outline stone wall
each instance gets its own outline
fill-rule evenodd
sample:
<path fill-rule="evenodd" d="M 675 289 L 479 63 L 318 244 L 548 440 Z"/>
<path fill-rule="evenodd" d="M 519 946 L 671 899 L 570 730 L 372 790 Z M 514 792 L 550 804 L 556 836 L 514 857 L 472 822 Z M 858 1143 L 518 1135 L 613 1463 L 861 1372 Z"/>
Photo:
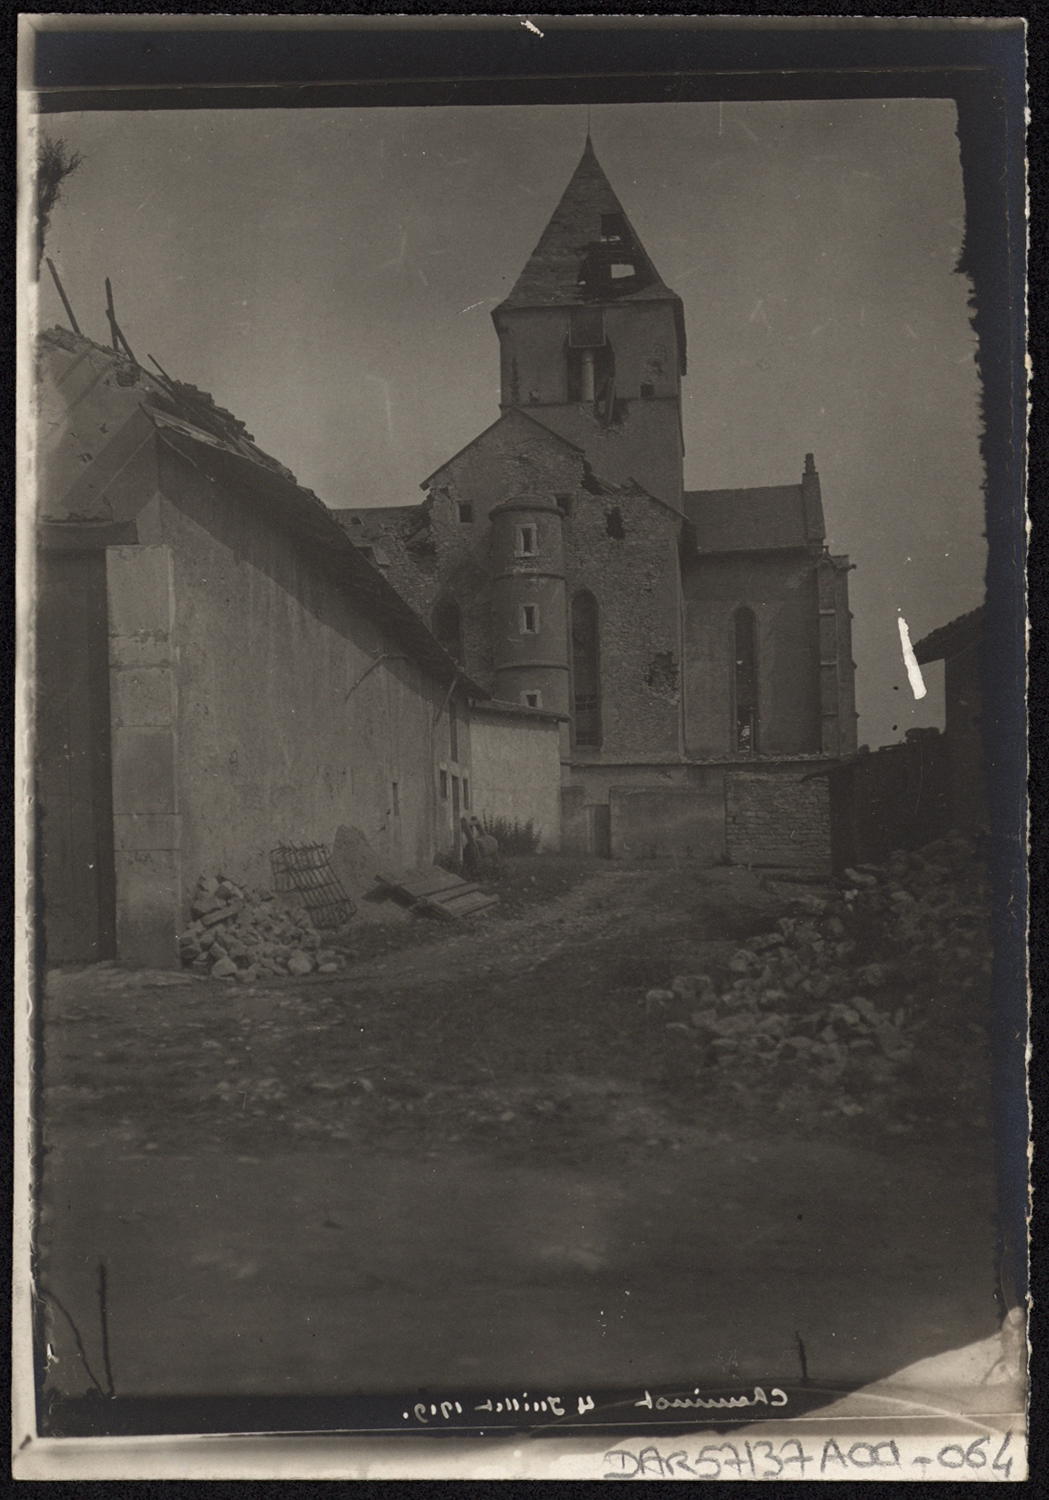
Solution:
<path fill-rule="evenodd" d="M 750 866 L 793 867 L 829 872 L 831 861 L 831 829 L 829 796 L 826 776 L 799 777 L 791 774 L 773 774 L 743 771 L 725 773 L 725 806 L 728 856 L 731 863 Z"/>
<path fill-rule="evenodd" d="M 678 755 L 680 747 L 681 664 L 681 624 L 677 535 L 680 519 L 666 507 L 640 493 L 624 493 L 613 498 L 581 491 L 572 503 L 572 514 L 564 529 L 568 600 L 584 588 L 597 600 L 600 647 L 601 711 L 602 741 L 600 752 L 587 751 L 574 757 L 596 761 L 643 755 Z"/>
<path fill-rule="evenodd" d="M 822 748 L 817 560 L 804 554 L 784 552 L 745 556 L 706 556 L 689 562 L 684 576 L 687 677 L 685 684 L 685 735 L 688 754 L 702 759 L 732 754 L 733 687 L 736 610 L 743 605 L 753 610 L 757 627 L 758 717 L 758 753 L 772 755 L 818 754 Z"/>

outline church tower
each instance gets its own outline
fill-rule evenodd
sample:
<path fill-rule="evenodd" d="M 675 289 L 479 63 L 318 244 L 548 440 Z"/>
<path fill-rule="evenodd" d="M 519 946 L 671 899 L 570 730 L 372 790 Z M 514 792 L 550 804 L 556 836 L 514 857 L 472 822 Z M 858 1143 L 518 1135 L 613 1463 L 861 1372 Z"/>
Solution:
<path fill-rule="evenodd" d="M 565 716 L 569 714 L 569 677 L 565 571 L 562 529 L 564 518 L 558 506 L 542 494 L 521 494 L 490 512 L 493 579 L 491 608 L 493 661 L 499 698 L 527 707 L 548 709 Z"/>
<path fill-rule="evenodd" d="M 680 511 L 683 491 L 683 447 L 679 385 L 687 364 L 682 300 L 662 282 L 600 166 L 588 136 L 582 158 L 558 206 L 510 294 L 492 313 L 501 346 L 501 408 L 519 408 L 582 449 L 594 474 L 617 485 L 636 481 L 647 491 Z"/>

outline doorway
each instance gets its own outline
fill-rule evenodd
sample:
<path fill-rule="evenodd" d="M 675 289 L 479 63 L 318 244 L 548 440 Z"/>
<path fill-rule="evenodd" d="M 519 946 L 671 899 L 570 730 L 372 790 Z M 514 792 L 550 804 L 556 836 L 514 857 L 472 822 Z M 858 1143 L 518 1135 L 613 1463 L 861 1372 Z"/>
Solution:
<path fill-rule="evenodd" d="M 36 865 L 38 878 L 38 920 L 42 921 L 46 963 L 94 962 L 115 956 L 115 908 L 114 833 L 112 803 L 106 557 L 104 549 L 78 551 L 40 550 L 37 593 L 35 756 Z"/>

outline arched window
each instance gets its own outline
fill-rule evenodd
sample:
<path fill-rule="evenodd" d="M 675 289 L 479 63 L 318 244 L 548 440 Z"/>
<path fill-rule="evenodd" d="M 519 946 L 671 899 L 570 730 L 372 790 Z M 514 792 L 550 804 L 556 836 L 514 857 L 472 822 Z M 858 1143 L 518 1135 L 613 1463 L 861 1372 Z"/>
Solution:
<path fill-rule="evenodd" d="M 598 747 L 601 743 L 601 717 L 598 611 L 596 600 L 589 592 L 582 591 L 573 598 L 571 613 L 571 655 L 573 700 L 572 737 L 574 745 L 581 747 Z"/>
<path fill-rule="evenodd" d="M 756 631 L 756 620 L 753 610 L 741 606 L 734 614 L 733 721 L 733 748 L 737 753 L 756 754 L 758 749 L 758 692 Z"/>
<path fill-rule="evenodd" d="M 463 655 L 461 612 L 457 604 L 450 600 L 444 600 L 437 604 L 432 614 L 432 630 L 439 643 L 457 662 L 462 663 Z"/>

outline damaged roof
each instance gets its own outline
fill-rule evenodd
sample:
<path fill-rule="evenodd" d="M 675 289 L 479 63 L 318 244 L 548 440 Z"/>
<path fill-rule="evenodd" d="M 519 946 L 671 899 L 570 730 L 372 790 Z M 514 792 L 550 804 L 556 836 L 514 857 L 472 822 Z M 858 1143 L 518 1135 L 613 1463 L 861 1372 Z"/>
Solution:
<path fill-rule="evenodd" d="M 331 513 L 352 539 L 362 543 L 370 543 L 377 540 L 392 527 L 399 528 L 410 520 L 424 521 L 425 501 L 409 506 L 332 508 Z"/>
<path fill-rule="evenodd" d="M 657 272 L 600 165 L 588 135 L 582 157 L 558 205 L 508 297 L 492 311 L 495 318 L 502 311 L 516 308 L 567 306 L 587 302 L 662 300 L 674 302 L 679 312 L 682 372 L 684 368 L 684 324 L 680 298 L 667 287 Z"/>
<path fill-rule="evenodd" d="M 977 641 L 982 629 L 984 609 L 981 605 L 928 634 L 916 643 L 913 648 L 916 659 L 922 665 L 954 657 Z"/>
<path fill-rule="evenodd" d="M 212 477 L 250 494 L 270 519 L 312 543 L 327 566 L 334 560 L 339 578 L 352 587 L 354 599 L 379 616 L 419 662 L 439 672 L 444 681 L 454 674 L 471 696 L 487 700 L 489 692 L 465 676 L 426 625 L 381 572 L 357 548 L 327 506 L 313 492 L 298 485 L 291 471 L 256 446 L 244 424 L 195 387 L 149 374 L 120 353 L 58 328 L 40 334 L 39 346 L 42 356 L 72 356 L 55 376 L 58 388 L 65 401 L 67 425 L 77 422 L 77 445 L 82 445 L 89 420 L 94 440 L 82 455 L 85 474 L 96 464 L 105 469 L 107 452 L 120 447 L 122 432 L 131 424 L 154 430 L 158 440 Z M 96 489 L 93 514 L 75 512 L 54 502 L 40 507 L 43 521 L 101 521 L 119 519 L 106 512 L 104 484 Z M 84 396 L 92 393 L 90 415 Z M 105 412 L 115 421 L 98 420 Z M 143 492 L 141 505 L 151 497 Z"/>
<path fill-rule="evenodd" d="M 817 503 L 807 515 L 803 485 L 797 485 L 731 490 L 687 491 L 683 497 L 685 514 L 693 528 L 697 550 L 701 553 L 719 553 L 808 548 L 823 542 L 825 533 L 821 506 Z"/>

